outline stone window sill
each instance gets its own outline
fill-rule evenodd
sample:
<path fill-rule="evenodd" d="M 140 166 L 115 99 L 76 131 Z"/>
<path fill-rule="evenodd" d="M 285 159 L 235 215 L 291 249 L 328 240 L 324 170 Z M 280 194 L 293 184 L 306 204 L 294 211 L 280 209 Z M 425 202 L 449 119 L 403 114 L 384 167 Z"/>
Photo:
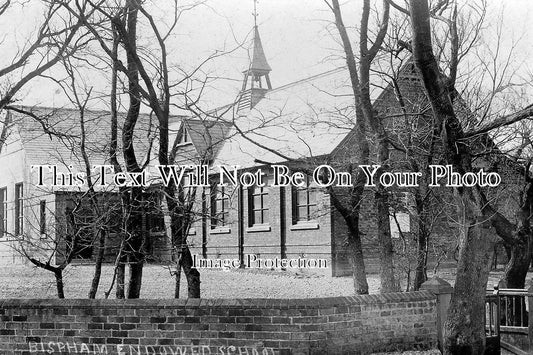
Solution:
<path fill-rule="evenodd" d="M 230 227 L 229 227 L 223 226 L 225 227 L 219 227 L 212 229 L 211 228 L 210 234 L 227 234 L 231 233 L 231 231 Z"/>
<path fill-rule="evenodd" d="M 302 222 L 298 222 L 290 227 L 290 230 L 314 230 L 319 229 L 319 225 L 318 222 L 314 221 L 300 221 Z"/>
<path fill-rule="evenodd" d="M 270 232 L 271 230 L 271 228 L 269 224 L 256 224 L 252 226 L 247 228 L 246 231 L 247 232 Z"/>

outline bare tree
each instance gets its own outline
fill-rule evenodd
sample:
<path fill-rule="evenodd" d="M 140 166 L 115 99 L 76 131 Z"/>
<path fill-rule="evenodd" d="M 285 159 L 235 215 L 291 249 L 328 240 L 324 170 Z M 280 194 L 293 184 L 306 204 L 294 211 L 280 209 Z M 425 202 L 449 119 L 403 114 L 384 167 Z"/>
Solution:
<path fill-rule="evenodd" d="M 201 2 L 181 6 L 177 1 L 173 3 L 170 23 L 163 24 L 153 17 L 149 5 L 137 0 L 128 0 L 105 7 L 88 1 L 81 2 L 95 13 L 95 17 L 85 16 L 78 17 L 85 27 L 98 42 L 104 55 L 111 64 L 112 70 L 111 107 L 112 117 L 116 117 L 118 109 L 117 100 L 117 80 L 124 79 L 127 83 L 127 93 L 129 101 L 128 111 L 122 130 L 122 154 L 125 164 L 120 168 L 116 158 L 118 137 L 114 132 L 110 148 L 111 160 L 116 169 L 131 172 L 138 172 L 141 168 L 135 148 L 133 135 L 138 125 L 140 108 L 144 105 L 150 109 L 157 122 L 157 162 L 161 165 L 172 164 L 178 146 L 170 142 L 169 133 L 170 109 L 183 110 L 199 117 L 209 116 L 200 107 L 199 101 L 206 85 L 212 79 L 207 75 L 202 78 L 202 67 L 212 59 L 224 54 L 226 51 L 217 51 L 189 72 L 180 69 L 172 71 L 175 67 L 169 60 L 167 44 L 183 13 L 201 4 Z M 161 190 L 170 219 L 171 240 L 176 252 L 178 270 L 183 269 L 189 285 L 189 297 L 200 297 L 200 273 L 193 267 L 192 256 L 187 243 L 187 232 L 190 221 L 188 211 L 191 205 L 184 199 L 185 195 L 173 181 L 167 186 L 162 186 Z M 127 234 L 131 236 L 130 267 L 130 277 L 128 297 L 139 297 L 144 257 L 142 251 L 146 236 L 137 235 L 141 226 L 135 224 L 142 220 L 136 217 L 143 203 L 141 191 L 134 187 L 122 192 L 124 206 L 129 209 L 125 213 Z M 152 47 L 148 49 L 138 45 L 137 27 L 141 22 L 155 39 Z M 121 289 L 123 274 L 123 268 L 119 266 L 117 297 L 123 297 Z M 79 13 L 79 9 L 71 4 L 63 4 L 73 14 Z M 112 132 L 116 131 L 116 120 L 112 121 Z M 179 271 L 176 280 L 179 282 Z"/>
<path fill-rule="evenodd" d="M 460 240 L 459 257 L 455 287 L 445 327 L 445 339 L 444 350 L 446 354 L 483 354 L 485 343 L 484 317 L 485 307 L 484 301 L 486 285 L 496 238 L 488 229 L 492 226 L 502 238 L 509 240 L 513 228 L 506 219 L 492 207 L 480 187 L 462 187 L 454 189 L 456 202 L 461 218 L 462 235 Z M 455 112 L 451 99 L 454 95 L 455 78 L 453 74 L 446 78 L 442 75 L 433 51 L 432 45 L 430 21 L 430 11 L 427 1 L 410 1 L 409 6 L 413 36 L 412 44 L 415 62 L 422 76 L 435 119 L 435 136 L 441 137 L 447 162 L 461 173 L 472 171 L 472 152 L 467 142 L 463 128 Z M 506 117 L 499 121 L 499 125 L 512 122 L 512 117 Z M 456 70 L 457 60 L 451 70 Z"/>
<path fill-rule="evenodd" d="M 334 0 L 330 3 L 326 2 L 335 17 L 335 23 L 341 39 L 349 72 L 356 108 L 358 127 L 364 126 L 369 127 L 372 134 L 375 138 L 377 147 L 377 162 L 381 167 L 378 171 L 376 180 L 389 167 L 389 137 L 381 120 L 375 115 L 370 96 L 370 72 L 372 64 L 378 53 L 387 33 L 389 18 L 389 5 L 388 1 L 383 1 L 382 17 L 378 27 L 378 31 L 371 46 L 369 47 L 369 33 L 370 1 L 364 1 L 359 36 L 359 51 L 357 56 L 353 50 L 348 33 L 342 18 L 342 12 L 338 1 Z M 394 252 L 390 232 L 389 209 L 389 194 L 382 185 L 378 184 L 375 193 L 375 206 L 378 218 L 377 225 L 377 232 L 380 245 L 380 257 L 381 261 L 380 270 L 381 292 L 389 292 L 398 290 L 399 286 L 395 277 L 393 257 Z M 368 161 L 369 147 L 363 143 L 359 150 L 363 153 L 361 163 Z M 364 134 L 369 132 L 365 129 L 359 129 Z M 357 196 L 354 200 L 359 203 Z M 366 138 L 361 141 L 366 142 Z"/>

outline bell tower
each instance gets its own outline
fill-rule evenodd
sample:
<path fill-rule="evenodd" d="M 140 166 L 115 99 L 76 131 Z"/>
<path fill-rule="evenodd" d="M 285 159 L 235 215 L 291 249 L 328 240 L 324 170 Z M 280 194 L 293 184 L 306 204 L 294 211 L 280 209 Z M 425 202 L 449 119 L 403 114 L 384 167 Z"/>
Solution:
<path fill-rule="evenodd" d="M 244 77 L 239 104 L 238 110 L 245 109 L 251 109 L 262 99 L 267 91 L 272 89 L 269 75 L 271 68 L 268 63 L 265 55 L 259 33 L 257 22 L 258 13 L 257 12 L 257 0 L 254 0 L 254 24 L 253 47 L 253 52 L 251 62 L 248 69 L 243 71 Z"/>

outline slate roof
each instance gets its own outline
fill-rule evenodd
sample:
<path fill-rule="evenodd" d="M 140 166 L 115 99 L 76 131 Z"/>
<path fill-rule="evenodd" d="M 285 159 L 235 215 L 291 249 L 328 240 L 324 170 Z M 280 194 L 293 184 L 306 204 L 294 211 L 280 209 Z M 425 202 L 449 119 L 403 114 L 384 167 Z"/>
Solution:
<path fill-rule="evenodd" d="M 184 119 L 182 127 L 186 127 L 187 131 L 199 157 L 209 161 L 213 159 L 221 148 L 231 126 L 231 123 L 220 120 Z M 182 134 L 182 129 L 179 130 L 178 136 Z"/>
<path fill-rule="evenodd" d="M 347 68 L 342 67 L 265 92 L 264 98 L 252 109 L 244 112 L 233 109 L 224 115 L 224 119 L 233 123 L 234 127 L 230 131 L 227 139 L 214 161 L 213 165 L 238 165 L 242 168 L 248 168 L 266 163 L 280 163 L 287 160 L 271 151 L 276 151 L 288 158 L 296 160 L 330 154 L 353 129 L 355 122 L 354 100 Z M 374 100 L 383 89 L 379 87 L 375 87 L 371 95 Z"/>
<path fill-rule="evenodd" d="M 84 165 L 80 145 L 82 136 L 79 111 L 74 109 L 62 108 L 32 107 L 20 107 L 25 110 L 33 113 L 39 120 L 20 113 L 13 113 L 13 124 L 21 138 L 26 155 L 26 165 L 73 165 L 73 170 L 84 171 Z M 108 111 L 97 111 L 87 110 L 84 115 L 86 147 L 91 164 L 109 164 L 109 147 L 111 136 L 111 117 Z M 134 147 L 140 166 L 148 160 L 157 164 L 158 134 L 158 122 L 155 116 L 147 114 L 140 114 L 134 134 Z M 122 164 L 122 152 L 121 131 L 126 113 L 119 113 L 118 122 L 118 140 L 117 155 L 118 161 Z M 172 115 L 169 129 L 171 135 L 176 133 L 177 128 L 182 117 Z"/>

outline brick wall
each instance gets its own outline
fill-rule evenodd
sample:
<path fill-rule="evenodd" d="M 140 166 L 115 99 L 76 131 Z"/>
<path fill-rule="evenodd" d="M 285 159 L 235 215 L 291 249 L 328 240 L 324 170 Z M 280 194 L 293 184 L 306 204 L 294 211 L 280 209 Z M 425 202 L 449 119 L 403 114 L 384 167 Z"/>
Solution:
<path fill-rule="evenodd" d="M 145 355 L 198 354 L 247 354 L 251 355 L 292 354 L 354 354 L 401 349 L 422 349 L 434 347 L 436 343 L 436 303 L 433 294 L 426 291 L 317 299 L 246 299 L 110 300 L 0 300 L 0 353 L 5 354 L 141 354 Z"/>
<path fill-rule="evenodd" d="M 255 230 L 249 226 L 249 216 L 248 189 L 243 189 L 243 215 L 244 241 L 243 249 L 245 255 L 255 254 L 262 258 L 270 258 L 281 257 L 281 219 L 285 220 L 286 246 L 286 252 L 287 258 L 294 258 L 298 257 L 328 259 L 328 267 L 331 266 L 331 224 L 329 195 L 322 190 L 317 190 L 317 214 L 314 227 L 297 226 L 292 223 L 292 195 L 290 186 L 284 189 L 270 186 L 271 182 L 270 168 L 262 167 L 262 171 L 266 173 L 264 180 L 267 185 L 268 196 L 266 206 L 268 210 L 268 222 L 263 229 Z M 205 239 L 208 258 L 238 258 L 239 248 L 239 218 L 237 189 L 227 188 L 227 192 L 230 202 L 228 224 L 219 230 L 211 228 L 211 219 L 207 218 L 206 233 Z M 202 256 L 202 221 L 198 220 L 193 223 L 195 234 L 188 237 L 192 245 L 191 252 Z M 282 217 L 280 205 L 283 193 L 285 204 L 285 213 Z M 216 177 L 212 177 L 212 181 L 216 181 Z M 209 191 L 205 194 L 209 197 Z"/>

